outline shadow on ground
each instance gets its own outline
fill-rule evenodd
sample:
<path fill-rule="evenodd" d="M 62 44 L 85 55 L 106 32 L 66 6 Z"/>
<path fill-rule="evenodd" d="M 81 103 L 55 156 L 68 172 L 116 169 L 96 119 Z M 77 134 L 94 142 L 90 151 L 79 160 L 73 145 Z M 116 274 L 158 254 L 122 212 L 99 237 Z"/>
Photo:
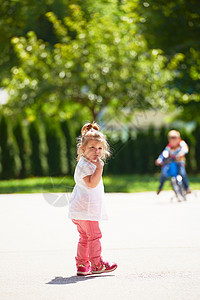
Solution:
<path fill-rule="evenodd" d="M 108 277 L 112 277 L 116 275 L 103 275 L 93 276 L 95 275 L 87 276 L 78 276 L 74 275 L 76 276 L 64 277 L 56 277 L 50 281 L 45 284 L 73 284 L 78 282 L 85 281 L 97 278 Z"/>

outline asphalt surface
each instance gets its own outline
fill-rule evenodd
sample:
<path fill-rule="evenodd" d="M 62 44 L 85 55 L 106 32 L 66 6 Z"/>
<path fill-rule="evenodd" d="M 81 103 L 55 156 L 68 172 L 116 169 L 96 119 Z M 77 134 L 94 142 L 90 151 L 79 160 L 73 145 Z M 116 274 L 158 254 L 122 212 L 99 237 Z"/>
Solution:
<path fill-rule="evenodd" d="M 99 299 L 170 300 L 200 300 L 200 192 L 195 195 L 191 195 L 186 203 L 170 202 L 171 192 L 162 192 L 159 197 L 152 193 L 124 194 L 106 194 L 107 205 L 109 212 L 109 221 L 101 222 L 103 255 L 105 260 L 118 262 L 118 269 L 112 273 L 85 277 L 77 277 L 74 259 L 78 238 L 75 226 L 67 217 L 67 206 L 63 206 L 66 195 L 60 194 L 28 194 L 0 195 L 0 300 L 32 300 L 93 299 Z M 60 204 L 58 199 L 63 199 Z"/>

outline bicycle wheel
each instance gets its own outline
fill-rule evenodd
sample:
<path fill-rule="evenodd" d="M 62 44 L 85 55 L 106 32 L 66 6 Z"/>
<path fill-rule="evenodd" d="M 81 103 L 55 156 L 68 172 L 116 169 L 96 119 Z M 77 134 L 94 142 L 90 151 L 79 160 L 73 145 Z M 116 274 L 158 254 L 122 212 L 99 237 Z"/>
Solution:
<path fill-rule="evenodd" d="M 181 201 L 180 196 L 180 192 L 179 185 L 178 185 L 176 177 L 171 177 L 171 184 L 177 200 L 179 203 Z"/>
<path fill-rule="evenodd" d="M 176 179 L 178 187 L 179 187 L 179 194 L 182 201 L 186 201 L 187 200 L 186 197 L 186 192 L 185 188 L 183 184 L 182 176 L 181 175 L 177 175 Z"/>

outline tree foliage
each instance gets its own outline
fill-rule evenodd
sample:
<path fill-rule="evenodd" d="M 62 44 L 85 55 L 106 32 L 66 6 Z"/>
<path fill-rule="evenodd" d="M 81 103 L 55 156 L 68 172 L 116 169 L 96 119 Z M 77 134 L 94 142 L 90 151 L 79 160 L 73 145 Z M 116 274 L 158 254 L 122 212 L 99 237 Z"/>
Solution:
<path fill-rule="evenodd" d="M 52 25 L 45 17 L 45 13 L 49 11 L 54 11 L 59 18 L 64 16 L 67 12 L 67 6 L 69 2 L 68 0 L 58 0 L 54 1 L 48 0 L 44 0 L 40 2 L 36 0 L 31 1 L 21 0 L 10 0 L 8 1 L 0 0 L 0 4 L 1 8 L 0 13 L 0 79 L 4 79 L 5 75 L 9 75 L 10 68 L 11 68 L 19 63 L 16 53 L 13 48 L 11 40 L 14 36 L 24 36 L 30 31 L 34 31 L 38 37 L 45 41 L 48 41 L 52 46 L 57 40 L 57 39 L 54 33 Z"/>
<path fill-rule="evenodd" d="M 200 28 L 200 2 L 192 0 L 171 0 L 167 1 L 159 0 L 149 0 L 145 1 L 141 1 L 137 8 L 137 11 L 140 16 L 140 21 L 138 25 L 141 31 L 142 31 L 150 49 L 158 48 L 162 50 L 169 62 L 174 57 L 179 57 L 179 60 L 176 60 L 174 67 L 176 71 L 173 82 L 169 82 L 169 87 L 173 89 L 175 85 L 179 91 L 179 92 L 175 98 L 175 105 L 182 109 L 181 112 L 181 116 L 184 121 L 195 121 L 200 123 L 200 117 L 199 113 L 200 107 L 200 48 L 199 40 Z"/>
<path fill-rule="evenodd" d="M 91 1 L 80 2 L 80 6 L 72 1 L 64 17 L 59 18 L 54 11 L 50 11 L 45 14 L 46 19 L 51 23 L 57 40 L 53 45 L 39 38 L 34 31 L 29 31 L 26 36 L 12 37 L 12 45 L 19 63 L 11 68 L 11 76 L 4 79 L 3 84 L 8 90 L 10 95 L 9 108 L 15 111 L 22 110 L 29 115 L 36 112 L 69 119 L 78 111 L 90 118 L 96 119 L 103 110 L 107 107 L 107 115 L 115 114 L 124 107 L 128 108 L 131 113 L 136 107 L 141 109 L 155 107 L 163 105 L 166 98 L 173 100 L 173 92 L 169 92 L 166 84 L 173 79 L 174 72 L 165 68 L 166 60 L 161 51 L 156 49 L 149 51 L 143 35 L 139 32 L 136 23 L 137 17 L 127 0 L 124 5 L 118 5 L 118 1 L 106 1 L 99 4 Z"/>
<path fill-rule="evenodd" d="M 121 115 L 126 119 L 138 109 L 158 108 L 174 110 L 177 106 L 178 117 L 186 121 L 195 121 L 200 123 L 199 111 L 200 105 L 200 77 L 199 32 L 200 2 L 192 0 L 171 0 L 167 1 L 159 0 L 136 1 L 128 0 L 104 0 L 96 1 L 52 0 L 36 1 L 14 0 L 6 1 L 0 0 L 1 4 L 0 20 L 0 72 L 1 86 L 9 90 L 10 100 L 4 112 L 10 115 L 22 113 L 31 120 L 40 115 L 48 115 L 63 120 L 72 120 L 76 122 L 81 120 L 103 118 L 109 120 L 112 116 Z"/>

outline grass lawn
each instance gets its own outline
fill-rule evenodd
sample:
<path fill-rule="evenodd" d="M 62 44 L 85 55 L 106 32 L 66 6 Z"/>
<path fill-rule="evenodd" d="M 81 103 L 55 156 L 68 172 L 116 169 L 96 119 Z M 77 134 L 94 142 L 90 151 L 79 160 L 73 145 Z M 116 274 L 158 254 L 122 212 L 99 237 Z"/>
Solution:
<path fill-rule="evenodd" d="M 11 193 L 33 193 L 54 192 L 52 193 L 61 192 L 71 192 L 73 188 L 74 184 L 74 180 L 72 176 L 65 176 L 63 177 L 35 177 L 26 179 L 16 180 L 4 180 L 0 181 L 0 194 Z M 103 177 L 105 188 L 105 192 L 133 192 L 156 191 L 158 186 L 159 175 L 113 175 L 111 176 L 105 176 Z M 189 176 L 190 184 L 191 189 L 200 189 L 200 175 L 196 176 Z M 170 182 L 169 181 L 164 184 L 164 190 L 171 190 Z"/>

